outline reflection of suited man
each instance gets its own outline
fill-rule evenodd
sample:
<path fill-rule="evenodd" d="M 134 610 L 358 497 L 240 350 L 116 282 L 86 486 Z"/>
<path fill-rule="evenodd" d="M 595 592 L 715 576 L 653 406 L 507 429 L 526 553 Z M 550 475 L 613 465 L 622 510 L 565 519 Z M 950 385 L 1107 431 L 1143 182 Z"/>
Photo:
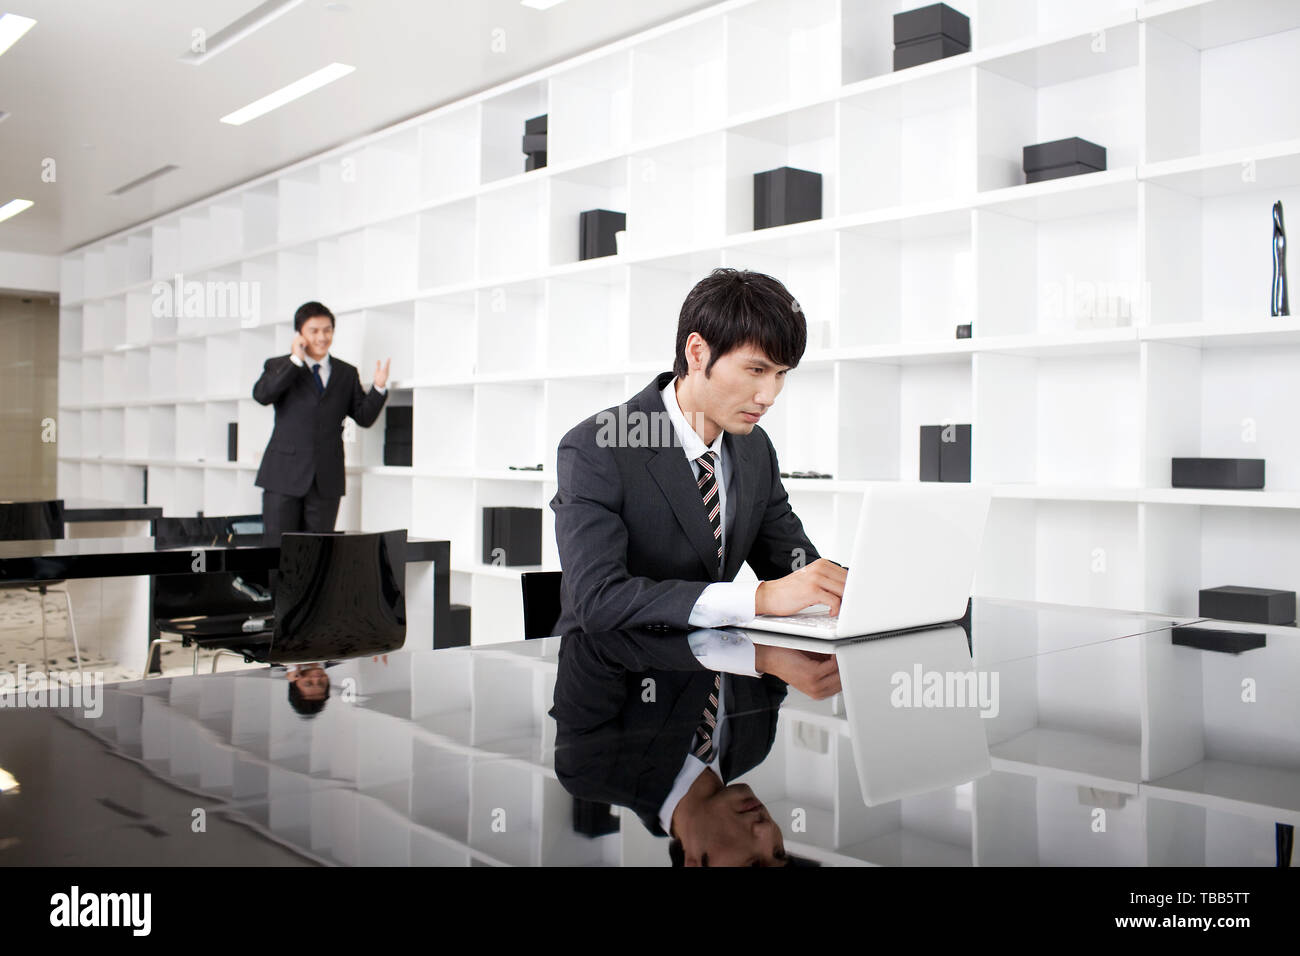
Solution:
<path fill-rule="evenodd" d="M 334 328 L 334 316 L 320 303 L 308 302 L 295 313 L 295 335 L 292 354 L 268 359 L 252 393 L 259 404 L 275 406 L 275 425 L 256 478 L 256 485 L 264 489 L 263 512 L 267 542 L 278 544 L 282 531 L 328 532 L 334 529 L 340 499 L 346 491 L 342 437 L 343 418 L 350 415 L 361 427 L 369 427 L 377 419 L 386 399 L 387 365 L 381 370 L 377 364 L 373 388 L 363 392 L 356 367 L 328 354 Z"/>
<path fill-rule="evenodd" d="M 676 804 L 699 774 L 713 770 L 725 783 L 748 771 L 765 759 L 774 744 L 779 708 L 787 693 L 786 683 L 768 673 L 760 677 L 726 674 L 723 679 L 717 755 L 708 767 L 691 756 L 703 712 L 714 687 L 715 672 L 708 666 L 726 663 L 726 659 L 753 661 L 753 649 L 732 635 L 676 632 L 626 630 L 591 634 L 567 634 L 563 640 L 551 714 L 557 721 L 555 768 L 560 784 L 578 798 L 630 807 L 654 835 L 668 835 L 664 821 L 672 821 Z M 736 654 L 723 645 L 734 641 Z"/>

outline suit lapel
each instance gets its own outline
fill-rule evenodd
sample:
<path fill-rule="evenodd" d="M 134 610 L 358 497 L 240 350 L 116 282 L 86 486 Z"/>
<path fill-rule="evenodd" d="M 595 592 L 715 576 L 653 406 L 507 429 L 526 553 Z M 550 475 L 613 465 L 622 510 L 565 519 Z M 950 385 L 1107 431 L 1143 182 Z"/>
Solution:
<path fill-rule="evenodd" d="M 343 372 L 343 365 L 331 356 L 330 365 L 330 374 L 323 391 L 318 396 L 319 401 L 323 402 L 331 394 Z"/>
<path fill-rule="evenodd" d="M 717 546 L 699 489 L 695 482 L 692 470 L 681 448 L 674 446 L 660 450 L 647 462 L 647 468 L 668 501 L 677 521 L 706 567 L 710 569 L 712 581 L 721 579 L 717 564 Z"/>

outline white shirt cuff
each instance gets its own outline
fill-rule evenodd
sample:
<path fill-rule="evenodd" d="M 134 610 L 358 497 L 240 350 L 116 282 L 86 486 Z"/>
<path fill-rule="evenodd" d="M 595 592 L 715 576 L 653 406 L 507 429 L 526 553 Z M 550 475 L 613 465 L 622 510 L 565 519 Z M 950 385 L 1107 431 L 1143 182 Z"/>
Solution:
<path fill-rule="evenodd" d="M 290 358 L 291 362 L 300 367 L 306 367 L 304 362 L 296 353 L 291 353 Z"/>
<path fill-rule="evenodd" d="M 688 619 L 691 627 L 718 627 L 746 624 L 755 617 L 755 598 L 758 584 L 754 582 L 716 582 L 706 587 L 694 606 Z"/>
<path fill-rule="evenodd" d="M 380 394 L 386 394 L 386 387 L 379 387 L 372 384 L 372 388 Z"/>
<path fill-rule="evenodd" d="M 693 631 L 687 637 L 690 649 L 700 663 L 708 670 L 753 677 L 762 677 L 755 669 L 755 646 L 749 638 L 738 632 L 708 629 Z"/>

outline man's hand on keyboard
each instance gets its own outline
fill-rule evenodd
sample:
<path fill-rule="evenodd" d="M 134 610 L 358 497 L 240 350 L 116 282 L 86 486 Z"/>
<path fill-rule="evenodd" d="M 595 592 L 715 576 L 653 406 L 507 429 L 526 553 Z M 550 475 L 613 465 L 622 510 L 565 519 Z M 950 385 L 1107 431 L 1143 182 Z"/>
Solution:
<path fill-rule="evenodd" d="M 847 573 L 844 568 L 826 559 L 818 560 L 782 578 L 760 583 L 755 594 L 755 613 L 786 616 L 797 613 L 813 605 L 827 604 L 831 616 L 838 616 Z"/>
<path fill-rule="evenodd" d="M 836 657 L 833 655 L 755 644 L 755 670 L 760 673 L 769 673 L 779 678 L 815 700 L 824 699 L 840 692 L 841 686 Z"/>

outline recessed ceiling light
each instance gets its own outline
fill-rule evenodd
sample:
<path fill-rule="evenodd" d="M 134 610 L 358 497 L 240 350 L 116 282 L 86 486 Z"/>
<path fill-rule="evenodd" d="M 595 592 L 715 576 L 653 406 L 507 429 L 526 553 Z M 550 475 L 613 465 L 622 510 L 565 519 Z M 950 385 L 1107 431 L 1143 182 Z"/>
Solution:
<path fill-rule="evenodd" d="M 539 10 L 547 10 L 564 1 L 562 0 L 520 0 L 523 6 Z"/>
<path fill-rule="evenodd" d="M 0 14 L 0 54 L 2 54 L 36 24 L 37 20 L 10 13 Z"/>
<path fill-rule="evenodd" d="M 178 169 L 175 164 L 167 164 L 156 169 L 111 191 L 109 195 L 118 196 Z"/>
<path fill-rule="evenodd" d="M 238 126 L 263 115 L 353 72 L 355 67 L 339 63 L 332 63 L 327 66 L 261 98 L 221 118 L 221 122 Z"/>
<path fill-rule="evenodd" d="M 234 45 L 303 2 L 303 0 L 268 0 L 205 39 L 203 52 L 188 51 L 179 58 L 183 62 L 196 66 Z"/>
<path fill-rule="evenodd" d="M 24 199 L 14 199 L 0 206 L 0 223 L 15 216 L 29 208 L 34 204 L 33 201 Z"/>

